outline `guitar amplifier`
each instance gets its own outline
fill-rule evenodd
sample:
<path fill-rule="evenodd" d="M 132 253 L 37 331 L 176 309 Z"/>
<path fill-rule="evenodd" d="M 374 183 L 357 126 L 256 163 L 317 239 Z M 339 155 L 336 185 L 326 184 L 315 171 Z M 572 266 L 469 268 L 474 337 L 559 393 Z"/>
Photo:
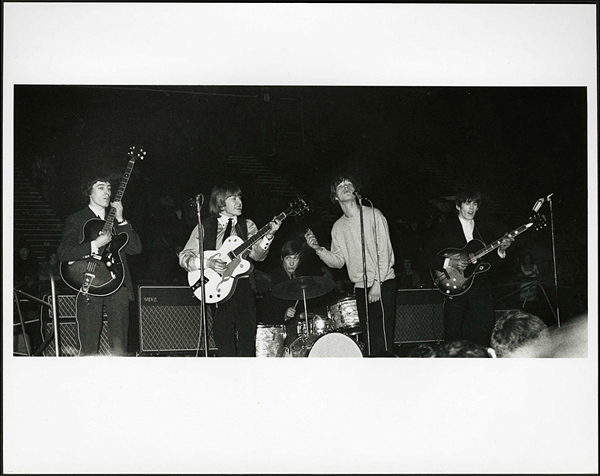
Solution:
<path fill-rule="evenodd" d="M 78 352 L 77 327 L 76 318 L 76 295 L 57 295 L 57 312 L 59 328 L 58 336 L 59 344 L 59 356 L 77 356 Z M 107 356 L 110 355 L 107 330 L 107 317 L 109 316 L 104 315 L 102 324 L 98 354 Z M 42 333 L 44 338 L 50 335 L 53 328 L 52 315 L 50 309 L 44 309 Z M 54 338 L 42 352 L 43 356 L 54 356 L 56 355 Z M 52 304 L 52 295 L 46 295 L 42 300 Z"/>
<path fill-rule="evenodd" d="M 204 352 L 204 338 L 201 322 L 201 301 L 195 297 L 190 287 L 186 286 L 139 286 L 139 317 L 140 355 L 189 354 L 199 352 Z M 206 322 L 209 351 L 216 351 L 216 347 L 212 333 L 212 314 L 210 306 L 206 306 Z"/>
<path fill-rule="evenodd" d="M 398 290 L 397 294 L 395 335 L 394 343 L 410 343 L 434 341 L 442 341 L 444 337 L 443 314 L 443 304 L 444 296 L 436 289 L 413 289 L 409 290 Z"/>

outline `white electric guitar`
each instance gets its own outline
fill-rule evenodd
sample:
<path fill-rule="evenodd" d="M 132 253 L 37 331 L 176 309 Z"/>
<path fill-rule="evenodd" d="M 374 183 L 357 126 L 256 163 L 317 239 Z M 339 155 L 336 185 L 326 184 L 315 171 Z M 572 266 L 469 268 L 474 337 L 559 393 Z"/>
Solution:
<path fill-rule="evenodd" d="M 268 223 L 254 235 L 245 241 L 236 236 L 230 236 L 223 243 L 219 250 L 205 251 L 205 260 L 214 257 L 219 259 L 226 263 L 226 268 L 222 275 L 210 268 L 204 269 L 204 282 L 206 303 L 211 304 L 225 301 L 233 295 L 239 277 L 252 271 L 253 265 L 249 260 L 245 259 L 253 246 L 271 230 Z M 299 198 L 283 212 L 274 218 L 282 222 L 286 217 L 300 215 L 310 209 L 303 199 Z M 194 294 L 198 299 L 202 300 L 202 283 L 200 270 L 188 272 L 188 282 Z"/>

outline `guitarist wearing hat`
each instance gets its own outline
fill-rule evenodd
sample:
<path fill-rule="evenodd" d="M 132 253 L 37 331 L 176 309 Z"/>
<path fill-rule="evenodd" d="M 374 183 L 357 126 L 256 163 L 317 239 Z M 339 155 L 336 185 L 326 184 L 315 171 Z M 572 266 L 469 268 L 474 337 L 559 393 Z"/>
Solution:
<path fill-rule="evenodd" d="M 250 267 L 249 271 L 229 280 L 223 279 L 224 283 L 235 282 L 232 293 L 221 301 L 215 300 L 216 309 L 213 313 L 213 333 L 219 357 L 255 357 L 256 319 L 256 309 L 255 294 L 252 281 L 253 275 Z M 235 236 L 247 241 L 259 232 L 255 223 L 249 219 L 242 218 L 242 192 L 235 183 L 227 181 L 214 186 L 209 202 L 210 215 L 202 221 L 204 236 L 204 250 L 221 250 L 226 239 Z M 199 232 L 197 224 L 179 255 L 179 265 L 190 273 L 200 270 L 199 245 L 198 238 Z M 269 228 L 265 235 L 252 245 L 246 257 L 258 263 L 266 258 L 275 233 L 281 225 L 281 221 L 275 219 L 269 223 Z M 217 254 L 205 253 L 204 262 L 205 275 L 217 276 L 218 280 L 229 272 L 228 263 Z M 207 292 L 207 304 L 211 293 L 218 293 L 218 287 L 212 292 Z"/>
<path fill-rule="evenodd" d="M 443 279 L 452 275 L 459 276 L 472 264 L 464 254 L 457 253 L 441 254 L 441 250 L 451 248 L 459 250 L 475 239 L 485 244 L 491 242 L 493 237 L 484 226 L 475 222 L 475 216 L 480 207 L 482 201 L 480 193 L 476 191 L 465 191 L 458 194 L 455 199 L 457 216 L 440 225 L 434 232 L 423 253 L 424 264 Z M 490 284 L 485 273 L 490 266 L 486 265 L 480 274 L 473 274 L 473 280 L 468 282 L 470 286 L 458 291 L 460 294 L 451 295 L 451 291 L 447 290 L 447 298 L 444 303 L 444 317 L 445 341 L 466 340 L 489 347 L 491 334 L 495 323 L 495 316 Z M 486 259 L 493 266 L 506 257 L 506 250 L 515 239 L 505 234 L 496 250 L 490 253 Z M 452 288 L 452 279 L 448 279 L 448 286 Z"/>
<path fill-rule="evenodd" d="M 108 315 L 107 328 L 108 342 L 111 355 L 123 356 L 127 355 L 127 340 L 129 324 L 129 303 L 134 300 L 133 286 L 127 263 L 126 255 L 135 255 L 142 252 L 141 238 L 125 218 L 121 201 L 111 201 L 111 188 L 110 179 L 104 175 L 95 175 L 83 183 L 82 192 L 89 202 L 86 207 L 68 217 L 57 252 L 61 267 L 61 274 L 69 286 L 78 291 L 76 301 L 77 337 L 80 357 L 98 354 L 104 312 Z"/>

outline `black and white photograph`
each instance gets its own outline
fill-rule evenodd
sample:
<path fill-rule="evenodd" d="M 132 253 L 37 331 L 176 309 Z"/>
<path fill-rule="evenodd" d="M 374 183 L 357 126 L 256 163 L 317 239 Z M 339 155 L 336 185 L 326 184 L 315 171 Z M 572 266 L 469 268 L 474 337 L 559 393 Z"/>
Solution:
<path fill-rule="evenodd" d="M 3 391 L 4 468 L 10 473 L 493 473 L 546 472 L 575 474 L 597 472 L 597 4 L 110 4 L 4 3 L 3 312 Z"/>

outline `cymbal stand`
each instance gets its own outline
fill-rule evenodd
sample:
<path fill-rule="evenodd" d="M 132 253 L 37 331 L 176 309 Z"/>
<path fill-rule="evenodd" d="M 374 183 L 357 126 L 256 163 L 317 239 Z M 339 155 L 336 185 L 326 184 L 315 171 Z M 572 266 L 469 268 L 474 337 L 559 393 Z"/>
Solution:
<path fill-rule="evenodd" d="M 207 332 L 205 288 L 204 267 L 204 232 L 201 217 L 201 208 L 204 201 L 204 196 L 200 194 L 196 196 L 196 201 L 198 220 L 198 235 L 199 257 L 199 264 L 201 288 L 201 332 L 203 337 L 204 351 L 205 357 L 208 357 L 208 343 Z M 199 345 L 196 351 L 196 358 L 198 355 Z"/>
<path fill-rule="evenodd" d="M 305 287 L 302 287 L 303 297 L 304 308 L 305 318 L 306 328 L 305 326 L 306 332 L 305 330 L 307 339 L 310 333 L 309 325 L 309 321 L 307 309 L 306 298 Z"/>

